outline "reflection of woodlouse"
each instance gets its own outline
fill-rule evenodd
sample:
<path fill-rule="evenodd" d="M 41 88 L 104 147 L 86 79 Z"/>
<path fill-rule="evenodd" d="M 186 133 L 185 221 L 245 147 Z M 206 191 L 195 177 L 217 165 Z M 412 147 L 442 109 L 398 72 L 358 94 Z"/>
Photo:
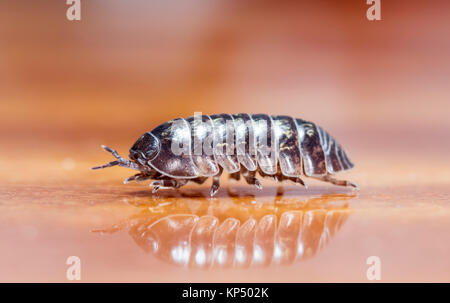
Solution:
<path fill-rule="evenodd" d="M 146 220 L 135 220 L 134 226 L 130 228 L 129 233 L 140 247 L 165 261 L 176 265 L 197 268 L 235 267 L 239 268 L 265 266 L 280 264 L 291 264 L 295 261 L 304 260 L 315 256 L 319 251 L 325 247 L 346 221 L 350 211 L 343 209 L 315 209 L 303 211 L 286 211 L 278 218 L 274 215 L 266 215 L 259 220 L 250 218 L 241 224 L 238 219 L 230 217 L 221 222 L 217 217 L 209 215 L 199 217 L 195 215 L 183 214 L 169 215 L 150 223 Z"/>
<path fill-rule="evenodd" d="M 273 116 L 261 114 L 221 114 L 209 116 L 205 115 L 175 119 L 162 124 L 141 136 L 130 149 L 130 160 L 120 157 L 116 151 L 103 145 L 104 150 L 111 152 L 117 160 L 92 169 L 98 169 L 117 165 L 137 170 L 141 172 L 126 179 L 124 183 L 131 181 L 156 180 L 150 184 L 154 186 L 153 191 L 163 188 L 178 188 L 191 181 L 201 184 L 209 177 L 214 177 L 210 193 L 212 197 L 219 189 L 219 178 L 224 168 L 229 173 L 231 178 L 239 180 L 241 174 L 248 184 L 261 188 L 261 184 L 255 177 L 257 172 L 264 177 L 272 177 L 278 181 L 290 180 L 298 184 L 306 185 L 301 178 L 303 175 L 337 185 L 357 187 L 353 182 L 334 179 L 331 175 L 337 172 L 351 169 L 353 165 L 340 145 L 325 131 L 314 123 L 286 116 Z M 180 146 L 184 148 L 181 153 L 175 152 L 173 146 Z M 203 150 L 199 153 L 195 150 L 198 146 L 198 141 Z M 210 153 L 204 151 L 205 146 L 211 149 Z"/>
<path fill-rule="evenodd" d="M 253 195 L 231 195 L 217 201 L 212 201 L 196 191 L 183 191 L 178 193 L 166 192 L 158 196 L 148 197 L 144 195 L 139 197 L 135 196 L 128 203 L 146 206 L 123 221 L 115 222 L 112 226 L 91 230 L 104 235 L 126 230 L 140 248 L 161 260 L 178 266 L 207 269 L 235 267 L 241 268 L 288 264 L 314 257 L 337 234 L 352 212 L 348 202 L 356 195 L 336 194 L 317 196 L 310 198 L 299 198 L 294 195 L 276 195 L 273 203 L 269 203 L 272 199 L 261 199 L 255 200 Z"/>

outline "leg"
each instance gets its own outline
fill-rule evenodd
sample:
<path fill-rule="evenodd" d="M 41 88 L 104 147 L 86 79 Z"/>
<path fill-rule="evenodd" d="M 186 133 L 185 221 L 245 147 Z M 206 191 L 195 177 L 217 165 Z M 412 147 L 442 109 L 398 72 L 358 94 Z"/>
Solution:
<path fill-rule="evenodd" d="M 139 173 L 137 174 L 136 174 L 127 178 L 122 182 L 125 184 L 126 184 L 132 181 L 140 182 L 143 181 L 154 178 L 151 176 L 140 173 Z"/>
<path fill-rule="evenodd" d="M 256 173 L 256 171 L 250 171 L 244 168 L 242 170 L 242 175 L 248 184 L 256 186 L 258 189 L 262 189 L 262 186 L 259 180 L 255 177 Z"/>
<path fill-rule="evenodd" d="M 229 178 L 230 180 L 234 180 L 239 181 L 240 179 L 240 173 L 239 171 L 234 173 L 229 174 Z"/>
<path fill-rule="evenodd" d="M 213 183 L 210 190 L 210 195 L 211 197 L 215 195 L 217 192 L 220 186 L 220 177 L 223 171 L 223 168 L 221 167 L 219 167 L 219 173 L 214 176 L 213 177 Z"/>
<path fill-rule="evenodd" d="M 359 190 L 359 188 L 356 184 L 346 180 L 338 180 L 334 178 L 329 175 L 326 175 L 322 177 L 316 177 L 316 179 L 326 182 L 332 183 L 332 184 L 340 186 L 349 186 L 353 187 L 358 190 Z"/>
<path fill-rule="evenodd" d="M 204 183 L 208 178 L 209 177 L 199 177 L 197 178 L 188 180 L 191 181 L 200 185 Z"/>
<path fill-rule="evenodd" d="M 283 175 L 281 169 L 279 165 L 278 166 L 278 170 L 276 175 L 275 176 L 277 181 L 281 181 L 288 180 L 293 182 L 297 185 L 302 185 L 306 188 L 308 188 L 307 184 L 299 177 L 290 177 Z"/>
<path fill-rule="evenodd" d="M 304 181 L 304 180 L 298 177 L 297 178 L 293 178 L 292 181 L 297 185 L 301 185 L 305 187 L 306 190 L 308 188 L 308 186 Z"/>
<path fill-rule="evenodd" d="M 179 188 L 184 185 L 188 182 L 188 180 L 180 179 L 161 179 L 163 180 L 158 180 L 154 181 L 149 185 L 154 187 L 153 188 L 152 193 L 158 192 L 157 191 L 161 188 L 175 188 L 175 189 Z"/>

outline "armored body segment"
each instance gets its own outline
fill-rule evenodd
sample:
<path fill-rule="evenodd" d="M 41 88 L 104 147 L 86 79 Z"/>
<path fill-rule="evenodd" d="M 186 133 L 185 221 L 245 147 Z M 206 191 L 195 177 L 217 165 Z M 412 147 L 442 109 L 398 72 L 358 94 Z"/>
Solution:
<path fill-rule="evenodd" d="M 302 159 L 299 146 L 299 140 L 297 128 L 295 121 L 292 117 L 286 116 L 272 116 L 274 129 L 273 134 L 277 137 L 278 147 L 278 157 L 282 174 L 289 177 L 300 177 L 302 174 Z"/>
<path fill-rule="evenodd" d="M 213 123 L 214 127 L 214 140 L 213 144 L 214 148 L 214 155 L 216 160 L 218 164 L 224 168 L 228 173 L 233 173 L 239 171 L 240 167 L 238 159 L 236 155 L 235 144 L 234 128 L 234 124 L 232 116 L 227 114 L 222 114 L 220 115 L 211 115 L 210 117 Z"/>
<path fill-rule="evenodd" d="M 338 144 L 338 151 L 341 161 L 342 166 L 342 170 L 347 170 L 351 169 L 354 165 L 353 164 L 349 159 L 347 155 L 343 149 Z"/>
<path fill-rule="evenodd" d="M 313 123 L 300 119 L 296 119 L 297 128 L 299 137 L 300 149 L 303 159 L 303 163 L 304 171 L 307 176 L 322 176 L 327 173 L 325 155 L 322 149 L 321 141 L 317 127 Z"/>
<path fill-rule="evenodd" d="M 331 138 L 330 143 L 329 141 L 330 149 L 330 150 L 328 154 L 326 154 L 327 168 L 330 173 L 334 173 L 343 170 L 342 166 L 338 152 L 338 144 Z"/>
<path fill-rule="evenodd" d="M 334 173 L 339 171 L 342 170 L 341 164 L 339 158 L 337 150 L 337 145 L 334 139 L 324 130 L 321 127 L 317 126 L 319 133 L 323 150 L 325 155 L 326 165 L 327 171 L 330 173 Z"/>
<path fill-rule="evenodd" d="M 191 134 L 189 125 L 185 119 L 179 118 L 164 123 L 152 130 L 151 133 L 160 140 L 160 151 L 154 159 L 148 161 L 149 165 L 162 174 L 170 177 L 189 178 L 194 178 L 199 176 L 200 174 L 193 162 L 190 150 L 191 150 Z"/>
<path fill-rule="evenodd" d="M 273 135 L 273 123 L 272 119 L 269 115 L 261 114 L 255 114 L 250 116 L 254 122 L 254 131 L 256 146 L 256 158 L 259 166 L 264 173 L 269 175 L 273 175 L 277 173 L 277 147 L 276 136 Z"/>
<path fill-rule="evenodd" d="M 251 118 L 248 114 L 235 114 L 231 116 L 233 116 L 235 127 L 236 149 L 237 153 L 237 157 L 241 165 L 243 165 L 247 170 L 251 171 L 255 171 L 257 168 L 255 148 L 255 141 L 253 129 L 253 122 Z"/>
<path fill-rule="evenodd" d="M 214 131 L 213 124 L 209 116 L 204 115 L 191 117 L 186 119 L 190 126 L 191 134 L 191 150 L 192 160 L 202 176 L 215 176 L 219 171 L 213 152 L 213 143 Z"/>
<path fill-rule="evenodd" d="M 324 130 L 320 127 L 317 127 L 321 136 L 322 145 L 325 154 L 326 160 L 327 171 L 332 174 L 341 171 L 350 169 L 353 167 L 353 163 L 349 159 L 342 147 L 337 143 L 335 139 Z"/>
<path fill-rule="evenodd" d="M 330 135 L 322 128 L 320 126 L 316 126 L 319 133 L 319 136 L 323 151 L 324 151 L 325 155 L 329 154 L 330 150 L 330 139 L 332 139 Z"/>

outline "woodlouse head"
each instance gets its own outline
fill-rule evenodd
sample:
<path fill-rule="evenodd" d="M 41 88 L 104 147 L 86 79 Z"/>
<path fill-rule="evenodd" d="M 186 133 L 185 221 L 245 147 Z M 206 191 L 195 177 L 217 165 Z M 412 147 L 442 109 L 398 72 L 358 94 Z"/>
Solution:
<path fill-rule="evenodd" d="M 156 157 L 160 150 L 160 143 L 158 139 L 151 132 L 147 132 L 141 136 L 132 146 L 129 151 L 130 152 L 129 157 L 132 160 L 141 162 L 142 160 L 146 162 L 151 160 Z"/>

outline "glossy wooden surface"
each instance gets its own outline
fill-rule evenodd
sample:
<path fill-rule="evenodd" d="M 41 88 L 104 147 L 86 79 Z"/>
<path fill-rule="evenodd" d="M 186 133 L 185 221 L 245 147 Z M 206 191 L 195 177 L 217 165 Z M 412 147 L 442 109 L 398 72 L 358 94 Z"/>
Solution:
<path fill-rule="evenodd" d="M 360 183 L 361 191 L 355 194 L 348 190 L 312 182 L 308 190 L 287 183 L 281 191 L 273 181 L 265 181 L 263 191 L 256 190 L 241 183 L 228 183 L 224 178 L 223 185 L 216 198 L 207 198 L 208 188 L 193 185 L 178 191 L 162 191 L 153 195 L 146 184 L 121 184 L 121 180 L 128 175 L 126 169 L 114 168 L 100 172 L 89 171 L 89 167 L 108 157 L 106 153 L 92 151 L 92 155 L 75 154 L 73 159 L 42 159 L 42 163 L 31 165 L 31 161 L 23 163 L 3 158 L 1 164 L 22 168 L 24 182 L 7 182 L 20 179 L 19 173 L 2 174 L 0 232 L 3 243 L 1 263 L 1 279 L 5 281 L 65 281 L 65 259 L 73 254 L 82 258 L 82 281 L 352 281 L 366 281 L 366 258 L 373 255 L 381 257 L 383 281 L 447 281 L 450 264 L 448 258 L 450 221 L 448 169 L 440 171 L 441 165 L 423 167 L 416 165 L 414 173 L 403 174 L 401 165 L 371 166 L 363 159 L 358 161 L 358 170 L 345 176 Z M 249 220 L 255 220 L 253 228 L 245 234 Z M 239 253 L 236 242 L 243 247 L 245 253 Z M 200 228 L 207 229 L 199 232 L 197 238 L 191 236 Z M 402 161 L 402 165 L 415 164 Z"/>
<path fill-rule="evenodd" d="M 279 4 L 275 0 L 266 5 L 248 4 L 182 5 L 176 9 L 162 1 L 156 9 L 150 2 L 90 1 L 80 24 L 65 21 L 65 5 L 44 0 L 40 6 L 28 6 L 15 1 L 5 1 L 0 8 L 1 38 L 0 106 L 0 281 L 66 281 L 66 258 L 78 255 L 82 263 L 82 281 L 209 282 L 264 282 L 367 281 L 367 257 L 377 256 L 381 258 L 382 281 L 450 281 L 450 160 L 449 80 L 450 68 L 449 19 L 444 8 L 410 0 L 408 8 L 394 1 L 384 4 L 385 19 L 380 23 L 369 23 L 364 19 L 365 7 L 360 0 L 355 5 Z M 352 180 L 362 188 L 357 192 L 309 180 L 310 189 L 263 180 L 263 191 L 222 178 L 222 186 L 215 198 L 207 198 L 209 183 L 151 194 L 148 183 L 123 185 L 121 181 L 134 172 L 118 167 L 93 172 L 88 168 L 111 160 L 111 155 L 100 150 L 100 143 L 116 148 L 123 156 L 140 134 L 171 118 L 190 115 L 200 111 L 207 114 L 226 112 L 285 114 L 314 121 L 331 133 L 344 146 L 356 168 L 337 177 Z"/>

